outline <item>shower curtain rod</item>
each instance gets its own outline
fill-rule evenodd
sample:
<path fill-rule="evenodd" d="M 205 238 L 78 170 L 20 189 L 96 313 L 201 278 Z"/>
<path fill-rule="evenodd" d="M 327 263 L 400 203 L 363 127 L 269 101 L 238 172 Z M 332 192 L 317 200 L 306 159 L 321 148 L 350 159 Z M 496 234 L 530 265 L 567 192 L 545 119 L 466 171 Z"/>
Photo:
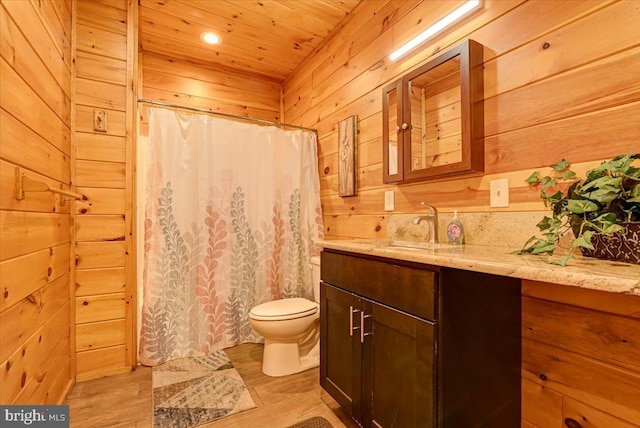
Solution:
<path fill-rule="evenodd" d="M 138 99 L 138 103 L 143 103 L 165 107 L 175 108 L 198 112 L 247 121 L 270 125 L 306 130 L 317 134 L 317 129 L 277 122 L 266 120 L 247 117 L 225 113 L 217 112 L 210 110 L 173 104 L 157 101 L 146 99 Z"/>

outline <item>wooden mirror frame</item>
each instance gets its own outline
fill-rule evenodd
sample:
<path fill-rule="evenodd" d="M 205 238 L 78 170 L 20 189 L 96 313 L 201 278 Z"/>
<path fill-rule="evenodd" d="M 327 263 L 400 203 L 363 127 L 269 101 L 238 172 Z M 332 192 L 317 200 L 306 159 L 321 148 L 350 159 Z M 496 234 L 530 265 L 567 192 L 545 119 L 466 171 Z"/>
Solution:
<path fill-rule="evenodd" d="M 440 54 L 423 65 L 405 75 L 397 81 L 384 87 L 383 92 L 383 181 L 387 183 L 410 182 L 426 180 L 460 174 L 480 173 L 484 171 L 484 138 L 483 49 L 482 45 L 472 40 L 466 41 Z M 459 162 L 411 171 L 411 125 L 410 82 L 417 77 L 442 64 L 458 56 L 460 57 L 461 109 L 461 140 L 462 160 Z M 395 87 L 400 90 L 398 100 L 398 123 L 408 124 L 398 131 L 398 174 L 389 175 L 388 143 L 389 113 L 388 93 Z M 399 149 L 402 141 L 402 150 Z"/>
<path fill-rule="evenodd" d="M 391 130 L 390 128 L 389 95 L 392 91 L 396 90 L 396 120 L 399 124 L 402 118 L 400 115 L 402 103 L 402 78 L 388 85 L 383 88 L 383 179 L 384 183 L 391 183 L 398 182 L 403 180 L 403 162 L 404 146 L 400 127 L 396 127 L 397 155 L 396 174 L 390 174 L 389 143 L 389 137 Z"/>

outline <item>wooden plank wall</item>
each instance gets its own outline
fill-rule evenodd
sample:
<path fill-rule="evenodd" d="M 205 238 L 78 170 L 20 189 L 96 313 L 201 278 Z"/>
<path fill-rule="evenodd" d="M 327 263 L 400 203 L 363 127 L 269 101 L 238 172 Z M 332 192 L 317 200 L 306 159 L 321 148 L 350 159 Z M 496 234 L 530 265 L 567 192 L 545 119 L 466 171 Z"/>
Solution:
<path fill-rule="evenodd" d="M 131 72 L 128 67 L 128 0 L 78 1 L 76 25 L 77 39 L 75 57 L 76 64 L 75 121 L 75 178 L 78 191 L 86 196 L 87 200 L 77 203 L 75 213 L 76 238 L 77 242 L 76 263 L 77 268 L 75 310 L 76 324 L 77 377 L 78 381 L 129 371 L 135 363 L 135 285 L 130 272 L 135 269 L 133 236 L 129 233 L 133 215 L 131 144 L 131 126 L 127 121 L 127 115 L 135 115 L 128 103 L 131 96 L 127 90 Z M 94 131 L 93 122 L 94 108 L 107 111 L 107 132 Z"/>
<path fill-rule="evenodd" d="M 28 193 L 21 202 L 15 199 L 15 167 L 23 168 L 27 177 L 48 183 L 52 187 L 71 190 L 70 164 L 71 152 L 71 1 L 2 1 L 0 5 L 0 123 L 0 289 L 0 402 L 4 404 L 62 404 L 74 381 L 71 335 L 72 328 L 71 301 L 73 293 L 70 268 L 71 241 L 70 230 L 70 203 L 51 193 Z"/>
<path fill-rule="evenodd" d="M 640 3 L 632 0 L 616 1 L 603 0 L 561 1 L 485 0 L 481 10 L 396 63 L 388 61 L 389 53 L 461 2 L 445 0 L 361 2 L 342 29 L 332 35 L 284 84 L 284 121 L 318 129 L 320 144 L 319 166 L 326 238 L 385 238 L 384 190 L 395 190 L 395 213 L 419 212 L 421 201 L 430 202 L 443 213 L 457 209 L 476 212 L 489 211 L 489 186 L 492 179 L 509 178 L 511 211 L 543 210 L 536 190 L 528 188 L 524 180 L 531 172 L 565 158 L 583 170 L 596 161 L 639 150 L 640 118 L 640 52 L 639 39 Z M 457 44 L 468 37 L 484 44 L 485 175 L 395 186 L 382 184 L 381 132 L 382 87 L 430 58 L 434 54 Z M 355 113 L 359 117 L 358 196 L 345 198 L 338 197 L 337 162 L 337 122 Z"/>
<path fill-rule="evenodd" d="M 434 78 L 431 82 L 427 77 L 423 83 L 416 79 L 411 86 L 411 143 L 412 169 L 422 169 L 429 166 L 434 167 L 462 161 L 461 134 L 461 90 L 459 70 L 459 60 L 455 72 Z M 452 65 L 444 64 L 440 66 L 443 70 L 436 69 L 437 73 L 432 71 L 427 74 L 437 76 L 449 70 Z"/>
<path fill-rule="evenodd" d="M 281 84 L 275 82 L 250 76 L 224 69 L 213 67 L 209 68 L 153 53 L 143 52 L 141 56 L 142 78 L 142 94 L 141 98 L 189 107 L 208 109 L 217 112 L 273 121 L 280 121 L 281 113 Z M 148 106 L 141 106 L 140 135 L 148 135 Z"/>
<path fill-rule="evenodd" d="M 523 355 L 522 368 L 522 427 L 607 427 L 628 428 L 640 426 L 640 316 L 640 297 L 556 285 L 531 281 L 523 281 L 522 316 Z"/>

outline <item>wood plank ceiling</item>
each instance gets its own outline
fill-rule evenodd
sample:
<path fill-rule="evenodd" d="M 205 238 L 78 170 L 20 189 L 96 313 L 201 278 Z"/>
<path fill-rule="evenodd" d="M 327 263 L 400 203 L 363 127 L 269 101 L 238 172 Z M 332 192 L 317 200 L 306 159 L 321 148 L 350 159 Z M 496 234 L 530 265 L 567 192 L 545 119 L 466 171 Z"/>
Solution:
<path fill-rule="evenodd" d="M 151 52 L 204 65 L 214 65 L 222 68 L 283 82 L 298 66 L 354 8 L 362 0 L 140 0 L 140 43 L 142 52 Z M 211 30 L 223 38 L 220 45 L 205 45 L 200 38 L 201 34 Z"/>

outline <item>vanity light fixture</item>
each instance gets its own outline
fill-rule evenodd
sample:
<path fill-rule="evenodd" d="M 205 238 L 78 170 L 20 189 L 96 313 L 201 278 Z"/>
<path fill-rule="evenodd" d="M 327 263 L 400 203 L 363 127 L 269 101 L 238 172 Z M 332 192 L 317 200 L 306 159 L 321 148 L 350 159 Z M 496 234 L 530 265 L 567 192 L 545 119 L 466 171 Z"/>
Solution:
<path fill-rule="evenodd" d="M 221 42 L 221 38 L 216 34 L 212 32 L 203 32 L 200 37 L 205 43 L 214 45 L 222 43 Z"/>
<path fill-rule="evenodd" d="M 481 5 L 481 0 L 468 0 L 462 5 L 432 25 L 419 34 L 390 55 L 390 60 L 395 61 L 436 34 L 440 32 L 464 16 L 480 7 Z"/>

